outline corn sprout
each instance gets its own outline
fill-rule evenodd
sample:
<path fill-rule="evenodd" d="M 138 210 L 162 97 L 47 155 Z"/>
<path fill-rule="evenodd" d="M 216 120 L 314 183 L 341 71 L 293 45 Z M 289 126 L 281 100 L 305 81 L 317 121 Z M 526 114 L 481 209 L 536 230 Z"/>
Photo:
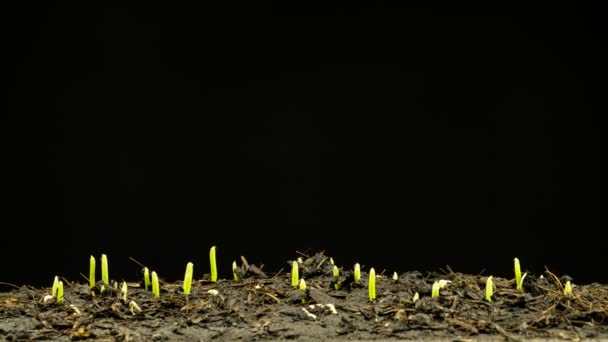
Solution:
<path fill-rule="evenodd" d="M 148 291 L 150 287 L 150 276 L 149 269 L 146 267 L 144 267 L 144 286 L 146 291 Z"/>
<path fill-rule="evenodd" d="M 419 299 L 419 294 L 420 293 L 416 292 L 413 297 L 412 301 L 414 302 L 412 303 L 416 303 Z"/>
<path fill-rule="evenodd" d="M 57 291 L 57 302 L 59 303 L 63 303 L 64 301 L 64 291 L 63 282 L 61 281 L 58 282 Z"/>
<path fill-rule="evenodd" d="M 567 281 L 564 288 L 564 295 L 569 297 L 573 295 L 572 289 L 572 285 L 571 285 L 570 281 Z"/>
<path fill-rule="evenodd" d="M 485 297 L 488 302 L 491 302 L 494 290 L 493 278 L 494 277 L 490 276 L 487 278 L 485 290 Z"/>
<path fill-rule="evenodd" d="M 59 281 L 58 275 L 57 277 L 56 275 L 53 282 L 51 294 L 53 298 L 57 298 L 57 294 Z"/>
<path fill-rule="evenodd" d="M 369 276 L 368 291 L 370 301 L 374 301 L 376 298 L 376 274 L 374 268 L 371 268 L 369 272 Z"/>
<path fill-rule="evenodd" d="M 299 281 L 299 267 L 297 261 L 293 261 L 292 264 L 291 276 L 292 278 L 292 285 L 295 289 L 298 285 Z"/>
<path fill-rule="evenodd" d="M 357 263 L 354 266 L 354 280 L 357 284 L 359 282 L 361 278 L 361 274 L 360 265 L 361 264 Z"/>
<path fill-rule="evenodd" d="M 439 291 L 441 287 L 440 283 L 438 282 L 434 282 L 432 286 L 432 292 L 431 297 L 434 298 L 438 298 L 439 296 Z"/>
<path fill-rule="evenodd" d="M 237 265 L 236 261 L 233 261 L 232 265 L 232 269 L 234 280 L 235 281 L 239 281 L 239 277 L 236 271 L 237 267 Z"/>
<path fill-rule="evenodd" d="M 210 259 L 211 277 L 211 281 L 213 282 L 217 282 L 217 273 L 216 254 L 216 248 L 214 245 L 210 250 Z"/>
<path fill-rule="evenodd" d="M 155 298 L 159 298 L 160 296 L 160 289 L 158 277 L 155 271 L 153 271 L 152 274 L 152 291 Z"/>
<path fill-rule="evenodd" d="M 123 295 L 123 300 L 126 304 L 127 300 L 127 297 L 128 287 L 127 283 L 123 281 L 121 289 L 121 291 Z"/>
<path fill-rule="evenodd" d="M 90 258 L 90 263 L 89 280 L 89 284 L 91 289 L 95 287 L 96 281 L 95 277 L 96 265 L 96 261 L 94 257 L 94 256 L 91 255 Z"/>
<path fill-rule="evenodd" d="M 519 259 L 518 258 L 514 258 L 514 269 L 516 284 L 516 289 L 523 292 L 523 280 L 525 276 L 523 277 L 522 277 Z"/>
<path fill-rule="evenodd" d="M 102 254 L 101 257 L 101 261 L 102 265 L 101 266 L 102 276 L 102 280 L 104 284 L 109 285 L 109 276 L 108 263 L 107 256 L 104 254 Z"/>
<path fill-rule="evenodd" d="M 193 264 L 194 263 L 190 262 L 187 265 L 183 286 L 183 290 L 185 294 L 185 295 L 189 295 L 190 293 L 192 283 L 193 273 Z"/>

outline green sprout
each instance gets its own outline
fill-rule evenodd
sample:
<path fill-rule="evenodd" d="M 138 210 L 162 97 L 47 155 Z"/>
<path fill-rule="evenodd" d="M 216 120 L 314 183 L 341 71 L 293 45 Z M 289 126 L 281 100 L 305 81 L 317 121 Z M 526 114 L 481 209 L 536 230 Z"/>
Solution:
<path fill-rule="evenodd" d="M 438 298 L 439 296 L 439 291 L 441 287 L 440 283 L 438 282 L 434 282 L 432 286 L 432 292 L 431 297 L 434 298 Z"/>
<path fill-rule="evenodd" d="M 334 261 L 332 257 L 330 257 L 329 262 L 331 265 L 334 265 Z"/>
<path fill-rule="evenodd" d="M 237 265 L 236 261 L 233 261 L 232 265 L 232 269 L 234 280 L 235 281 L 239 281 L 239 277 L 236 271 L 237 267 Z"/>
<path fill-rule="evenodd" d="M 360 265 L 361 264 L 357 263 L 354 266 L 354 280 L 357 284 L 359 282 L 361 278 L 361 274 Z"/>
<path fill-rule="evenodd" d="M 399 279 L 397 272 L 394 272 L 393 276 L 392 277 L 393 280 L 396 281 Z"/>
<path fill-rule="evenodd" d="M 217 273 L 216 254 L 216 248 L 214 245 L 210 250 L 210 259 L 211 277 L 211 281 L 213 282 L 217 282 Z"/>
<path fill-rule="evenodd" d="M 53 282 L 51 294 L 53 298 L 57 298 L 57 294 L 59 281 L 58 275 L 57 277 L 56 275 Z"/>
<path fill-rule="evenodd" d="M 340 288 L 340 284 L 338 283 L 339 279 L 339 273 L 340 275 L 339 269 L 335 264 L 333 267 L 333 276 L 335 279 L 336 283 L 334 284 L 334 288 L 337 290 L 341 289 Z"/>
<path fill-rule="evenodd" d="M 109 285 L 109 278 L 108 263 L 107 256 L 104 254 L 101 255 L 101 260 L 102 266 L 101 264 L 102 276 L 102 280 L 104 284 Z"/>
<path fill-rule="evenodd" d="M 90 288 L 92 289 L 94 288 L 96 283 L 95 278 L 96 261 L 94 257 L 94 256 L 91 255 L 90 258 L 90 263 L 89 280 Z"/>
<path fill-rule="evenodd" d="M 155 271 L 152 271 L 152 291 L 155 298 L 159 298 L 160 296 L 160 289 L 158 277 Z"/>
<path fill-rule="evenodd" d="M 570 282 L 571 281 L 567 281 L 564 288 L 564 295 L 570 297 L 573 295 L 572 286 Z"/>
<path fill-rule="evenodd" d="M 127 297 L 128 287 L 127 283 L 123 281 L 121 291 L 123 295 L 123 301 L 126 302 L 127 302 Z"/>
<path fill-rule="evenodd" d="M 299 288 L 301 291 L 305 291 L 306 289 L 306 283 L 304 279 L 302 278 L 299 283 Z"/>
<path fill-rule="evenodd" d="M 144 286 L 146 291 L 148 291 L 150 287 L 150 276 L 149 269 L 146 267 L 144 267 Z"/>
<path fill-rule="evenodd" d="M 192 283 L 193 273 L 193 264 L 194 263 L 190 262 L 187 265 L 183 286 L 183 290 L 185 294 L 185 295 L 189 295 L 190 293 Z"/>
<path fill-rule="evenodd" d="M 371 268 L 369 272 L 369 277 L 368 292 L 370 301 L 374 301 L 376 298 L 376 274 L 374 268 Z"/>
<path fill-rule="evenodd" d="M 301 264 L 303 263 L 303 259 L 300 257 L 298 257 L 297 260 L 298 263 Z"/>
<path fill-rule="evenodd" d="M 416 292 L 413 297 L 412 301 L 414 302 L 412 303 L 416 303 L 419 299 L 419 294 L 420 293 Z"/>
<path fill-rule="evenodd" d="M 57 292 L 57 302 L 59 303 L 63 303 L 64 301 L 64 292 L 63 283 L 62 281 L 58 281 Z"/>
<path fill-rule="evenodd" d="M 523 292 L 523 280 L 525 277 L 525 273 L 523 278 L 522 276 L 519 259 L 518 258 L 514 258 L 514 269 L 516 284 L 516 289 L 519 291 Z"/>
<path fill-rule="evenodd" d="M 492 301 L 491 297 L 493 296 L 494 289 L 493 278 L 494 277 L 490 276 L 487 278 L 485 290 L 485 297 L 488 302 L 490 302 Z"/>
<path fill-rule="evenodd" d="M 295 289 L 298 285 L 299 281 L 299 267 L 297 261 L 293 261 L 292 264 L 291 276 L 292 278 L 292 285 Z"/>

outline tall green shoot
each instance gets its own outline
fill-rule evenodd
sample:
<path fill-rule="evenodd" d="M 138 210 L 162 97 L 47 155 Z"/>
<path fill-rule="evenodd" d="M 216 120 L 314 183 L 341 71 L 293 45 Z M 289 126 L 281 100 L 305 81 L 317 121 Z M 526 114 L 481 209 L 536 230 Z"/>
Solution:
<path fill-rule="evenodd" d="M 516 285 L 516 289 L 523 292 L 523 280 L 521 272 L 520 263 L 519 259 L 518 258 L 514 258 L 514 269 Z"/>
<path fill-rule="evenodd" d="M 58 282 L 57 293 L 57 303 L 63 303 L 64 301 L 64 291 L 63 282 L 61 281 Z"/>
<path fill-rule="evenodd" d="M 146 291 L 148 291 L 150 287 L 150 282 L 151 284 L 149 269 L 146 267 L 144 267 L 144 287 Z"/>
<path fill-rule="evenodd" d="M 216 254 L 216 248 L 214 245 L 210 250 L 210 263 L 211 277 L 211 281 L 213 282 L 217 282 L 218 275 L 217 274 Z"/>
<path fill-rule="evenodd" d="M 154 271 L 152 271 L 152 291 L 155 298 L 159 298 L 160 296 L 160 291 L 159 280 L 156 272 Z"/>
<path fill-rule="evenodd" d="M 91 289 L 93 289 L 95 287 L 96 283 L 95 275 L 96 271 L 96 262 L 95 257 L 91 255 L 90 257 L 90 261 L 89 280 L 89 284 Z"/>
<path fill-rule="evenodd" d="M 292 264 L 291 277 L 292 283 L 292 287 L 297 288 L 299 283 L 299 267 L 297 261 L 293 261 Z"/>
<path fill-rule="evenodd" d="M 237 265 L 236 261 L 233 261 L 232 266 L 232 270 L 234 281 L 239 281 L 239 277 L 236 271 L 237 269 Z"/>
<path fill-rule="evenodd" d="M 370 301 L 374 301 L 376 298 L 376 274 L 374 268 L 371 268 L 369 272 L 369 273 L 368 293 Z"/>
<path fill-rule="evenodd" d="M 357 262 L 354 266 L 354 279 L 355 283 L 359 283 L 360 279 L 361 279 L 361 275 L 360 264 L 358 263 Z"/>
<path fill-rule="evenodd" d="M 102 280 L 104 284 L 108 285 L 110 284 L 109 279 L 108 261 L 107 258 L 106 254 L 102 254 L 101 257 L 101 261 L 102 265 L 101 266 L 102 276 Z"/>
<path fill-rule="evenodd" d="M 193 263 L 191 262 L 190 261 L 187 265 L 184 279 L 183 288 L 185 295 L 189 295 L 190 294 L 193 276 Z"/>

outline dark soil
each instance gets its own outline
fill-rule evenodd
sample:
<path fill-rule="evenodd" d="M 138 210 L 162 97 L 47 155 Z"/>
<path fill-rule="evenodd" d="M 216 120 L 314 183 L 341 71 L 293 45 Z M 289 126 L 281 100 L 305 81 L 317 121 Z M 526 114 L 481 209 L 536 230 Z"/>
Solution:
<path fill-rule="evenodd" d="M 495 278 L 496 291 L 491 303 L 484 300 L 486 277 L 450 272 L 423 275 L 418 272 L 402 273 L 397 281 L 388 275 L 377 275 L 377 298 L 373 303 L 368 300 L 367 273 L 363 270 L 360 284 L 354 283 L 351 270 L 341 270 L 340 289 L 336 290 L 331 264 L 322 253 L 303 260 L 299 273 L 307 282 L 307 291 L 291 288 L 291 276 L 287 273 L 266 275 L 255 266 L 245 264 L 238 270 L 241 281 L 223 280 L 213 283 L 206 278 L 196 281 L 188 298 L 182 293 L 181 283 L 161 283 L 161 299 L 154 299 L 151 292 L 142 289 L 142 284 L 129 283 L 127 303 L 118 289 L 111 289 L 92 297 L 89 285 L 66 281 L 64 303 L 44 302 L 43 298 L 50 293 L 50 289 L 38 289 L 24 286 L 7 293 L 0 293 L 0 336 L 7 340 L 66 340 L 73 339 L 142 341 L 265 340 L 283 339 L 306 340 L 386 340 L 399 339 L 422 340 L 528 340 L 533 338 L 563 340 L 608 339 L 608 286 L 597 284 L 574 286 L 573 296 L 565 296 L 561 285 L 565 279 L 559 279 L 548 271 L 540 278 L 529 274 L 525 279 L 525 292 L 515 291 L 514 280 Z M 431 283 L 441 279 L 452 281 L 440 291 L 440 298 L 431 298 Z M 128 306 L 131 301 L 135 301 L 142 311 L 132 313 Z M 412 299 L 416 291 L 421 297 L 415 304 Z M 333 313 L 328 304 L 333 304 L 337 313 Z M 217 290 L 216 296 L 209 290 Z"/>

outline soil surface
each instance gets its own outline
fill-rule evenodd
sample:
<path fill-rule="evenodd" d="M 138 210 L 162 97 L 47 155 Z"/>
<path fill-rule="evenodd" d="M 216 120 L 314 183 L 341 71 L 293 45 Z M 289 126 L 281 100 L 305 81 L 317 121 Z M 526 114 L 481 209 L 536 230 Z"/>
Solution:
<path fill-rule="evenodd" d="M 494 278 L 495 290 L 491 303 L 485 300 L 485 286 L 487 277 L 450 272 L 423 274 L 416 272 L 403 273 L 394 281 L 391 275 L 377 274 L 377 298 L 373 303 L 369 300 L 367 287 L 368 275 L 363 269 L 360 283 L 354 283 L 352 270 L 343 269 L 337 282 L 328 258 L 321 253 L 308 257 L 303 255 L 299 273 L 308 286 L 305 291 L 291 287 L 290 273 L 266 274 L 257 267 L 244 262 L 237 270 L 240 281 L 222 279 L 214 283 L 208 277 L 195 281 L 188 297 L 183 294 L 181 283 L 161 283 L 160 299 L 156 299 L 138 283 L 129 283 L 126 302 L 120 290 L 109 286 L 101 295 L 99 283 L 93 296 L 88 285 L 65 280 L 64 303 L 47 297 L 51 290 L 23 286 L 10 292 L 0 293 L 0 337 L 10 341 L 49 340 L 143 341 L 274 340 L 423 340 L 443 341 L 508 340 L 608 340 L 608 286 L 599 284 L 574 286 L 572 296 L 565 296 L 562 285 L 567 279 L 559 279 L 548 271 L 542 276 L 526 275 L 524 282 L 525 292 L 516 291 L 513 279 Z M 449 281 L 440 291 L 439 298 L 431 298 L 431 284 L 441 279 Z M 412 300 L 417 291 L 420 300 Z"/>

